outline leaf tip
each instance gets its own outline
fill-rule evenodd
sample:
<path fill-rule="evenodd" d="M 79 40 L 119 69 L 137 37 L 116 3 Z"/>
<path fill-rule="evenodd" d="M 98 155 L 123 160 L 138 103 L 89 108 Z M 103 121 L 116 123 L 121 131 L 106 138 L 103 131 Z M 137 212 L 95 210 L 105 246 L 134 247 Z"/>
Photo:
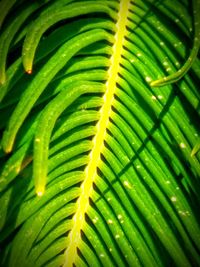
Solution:
<path fill-rule="evenodd" d="M 150 83 L 151 88 L 152 87 L 156 87 L 157 85 L 157 80 L 153 81 Z"/>
<path fill-rule="evenodd" d="M 3 134 L 3 136 L 1 142 L 1 146 L 4 152 L 7 154 L 11 153 L 13 148 L 14 140 L 11 138 L 10 137 L 9 131 L 7 130 L 5 130 Z"/>
<path fill-rule="evenodd" d="M 27 71 L 26 69 L 26 73 L 30 75 L 32 74 L 32 69 L 28 69 Z"/>
<path fill-rule="evenodd" d="M 192 150 L 190 156 L 191 154 L 191 157 L 195 156 L 199 150 L 200 148 L 200 147 L 194 147 Z"/>
<path fill-rule="evenodd" d="M 2 145 L 2 147 L 4 151 L 6 154 L 10 154 L 12 151 L 12 145 L 4 145 L 6 146 Z"/>
<path fill-rule="evenodd" d="M 37 191 L 36 193 L 38 197 L 42 197 L 44 193 L 44 191 Z"/>
<path fill-rule="evenodd" d="M 152 81 L 150 84 L 151 87 L 160 87 L 171 84 L 172 83 L 174 82 L 170 80 L 170 76 L 166 76 L 168 77 L 163 77 L 159 79 Z"/>
<path fill-rule="evenodd" d="M 1 72 L 0 73 L 0 85 L 3 86 L 5 84 L 6 80 L 6 76 L 4 72 L 5 71 Z"/>
<path fill-rule="evenodd" d="M 42 197 L 43 196 L 45 191 L 45 187 L 41 185 L 37 185 L 39 186 L 36 186 L 36 193 L 38 197 Z"/>
<path fill-rule="evenodd" d="M 191 158 L 192 157 L 199 152 L 200 148 L 200 138 L 199 138 L 192 150 L 190 156 L 191 154 Z"/>

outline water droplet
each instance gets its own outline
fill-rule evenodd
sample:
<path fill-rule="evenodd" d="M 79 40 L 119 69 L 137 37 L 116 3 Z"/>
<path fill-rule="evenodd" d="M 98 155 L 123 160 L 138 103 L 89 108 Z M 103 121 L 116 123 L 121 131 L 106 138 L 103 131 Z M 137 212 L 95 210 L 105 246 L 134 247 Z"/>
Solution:
<path fill-rule="evenodd" d="M 119 239 L 120 237 L 119 233 L 118 235 L 117 233 L 115 236 L 116 239 Z"/>
<path fill-rule="evenodd" d="M 178 199 L 174 196 L 172 196 L 171 199 L 172 202 L 176 202 L 177 200 Z"/>
<path fill-rule="evenodd" d="M 143 55 L 140 53 L 135 54 L 139 57 L 141 57 Z"/>
<path fill-rule="evenodd" d="M 108 224 L 112 224 L 113 222 L 110 218 L 108 221 Z"/>
<path fill-rule="evenodd" d="M 122 219 L 122 215 L 120 214 L 116 217 L 118 217 L 118 219 Z"/>
<path fill-rule="evenodd" d="M 152 81 L 151 77 L 147 76 L 146 75 L 145 79 L 147 82 L 151 82 Z"/>
<path fill-rule="evenodd" d="M 130 189 L 131 189 L 131 186 L 128 181 L 124 181 L 124 186 Z"/>
<path fill-rule="evenodd" d="M 180 146 L 182 149 L 186 148 L 186 145 L 182 142 L 181 141 Z"/>

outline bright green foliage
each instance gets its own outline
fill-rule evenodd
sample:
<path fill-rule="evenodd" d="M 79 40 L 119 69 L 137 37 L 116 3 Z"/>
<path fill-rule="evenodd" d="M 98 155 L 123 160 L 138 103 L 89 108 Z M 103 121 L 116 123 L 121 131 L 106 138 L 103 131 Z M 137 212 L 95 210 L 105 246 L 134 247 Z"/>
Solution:
<path fill-rule="evenodd" d="M 174 73 L 166 77 L 164 77 L 155 81 L 151 82 L 151 86 L 162 86 L 179 81 L 188 71 L 189 70 L 196 59 L 200 46 L 200 1 L 198 0 L 193 0 L 193 7 L 192 5 L 193 13 L 193 32 L 194 30 L 193 36 L 194 34 L 193 41 L 193 46 L 191 50 L 190 54 L 188 58 L 181 68 L 179 69 Z"/>
<path fill-rule="evenodd" d="M 136 0 L 132 1 L 120 0 L 53 0 L 19 1 L 1 0 L 0 7 L 0 267 L 53 267 L 62 266 L 71 267 L 69 254 L 75 267 L 125 266 L 165 267 L 172 266 L 185 267 L 200 266 L 200 155 L 199 151 L 200 115 L 200 60 L 198 56 L 199 44 L 199 11 L 200 1 L 178 0 Z M 110 70 L 115 61 L 111 60 L 116 48 L 120 5 L 126 2 L 130 2 L 124 33 L 119 65 Z M 117 70 L 114 81 L 114 93 L 110 108 L 107 113 L 103 114 L 102 108 L 108 100 L 105 96 L 114 71 Z M 108 120 L 102 124 L 107 126 L 101 134 L 103 141 L 99 148 L 99 155 L 92 153 L 98 145 L 95 138 L 101 130 L 101 120 L 107 114 Z M 92 158 L 96 158 L 94 176 L 88 170 Z M 166 83 L 156 84 L 155 80 L 172 74 Z M 186 66 L 180 76 L 177 72 L 182 66 Z M 77 237 L 78 242 L 73 238 L 73 230 Z M 192 62 L 187 60 L 192 53 Z"/>

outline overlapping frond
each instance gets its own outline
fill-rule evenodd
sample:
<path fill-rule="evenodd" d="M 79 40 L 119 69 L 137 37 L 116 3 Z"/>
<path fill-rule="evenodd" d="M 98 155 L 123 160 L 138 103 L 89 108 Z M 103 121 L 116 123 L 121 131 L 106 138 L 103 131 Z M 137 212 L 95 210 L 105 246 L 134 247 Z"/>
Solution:
<path fill-rule="evenodd" d="M 0 265 L 16 267 L 55 266 L 181 266 L 200 266 L 200 230 L 199 226 L 200 190 L 200 160 L 198 151 L 199 119 L 199 99 L 200 60 L 197 55 L 198 47 L 200 42 L 197 27 L 195 5 L 199 6 L 198 0 L 192 6 L 189 1 L 117 0 L 76 1 L 70 0 L 28 1 L 13 1 L 1 0 L 0 5 L 6 10 L 1 20 L 0 51 L 1 55 L 0 64 L 0 126 L 1 130 L 0 173 Z M 191 50 L 195 50 L 195 54 L 192 58 L 193 63 L 181 79 L 172 84 L 168 82 L 162 87 L 152 87 L 156 80 L 177 72 L 188 58 Z"/>

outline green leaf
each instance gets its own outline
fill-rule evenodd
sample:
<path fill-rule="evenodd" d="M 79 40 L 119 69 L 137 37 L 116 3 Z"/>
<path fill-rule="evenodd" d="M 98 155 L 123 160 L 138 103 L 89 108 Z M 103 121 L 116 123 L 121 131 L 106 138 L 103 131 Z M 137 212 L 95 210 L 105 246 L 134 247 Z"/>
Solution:
<path fill-rule="evenodd" d="M 74 266 L 153 266 L 173 266 L 184 267 L 200 266 L 200 184 L 199 121 L 200 112 L 199 105 L 200 60 L 198 56 L 199 44 L 199 1 L 191 1 L 113 0 L 85 0 L 59 0 L 27 2 L 22 0 L 9 2 L 2 0 L 0 5 L 4 10 L 1 17 L 0 48 L 2 56 L 0 60 L 0 246 L 0 265 L 5 267 Z M 168 76 L 166 83 L 157 78 Z M 188 57 L 192 57 L 192 61 L 188 61 Z"/>

